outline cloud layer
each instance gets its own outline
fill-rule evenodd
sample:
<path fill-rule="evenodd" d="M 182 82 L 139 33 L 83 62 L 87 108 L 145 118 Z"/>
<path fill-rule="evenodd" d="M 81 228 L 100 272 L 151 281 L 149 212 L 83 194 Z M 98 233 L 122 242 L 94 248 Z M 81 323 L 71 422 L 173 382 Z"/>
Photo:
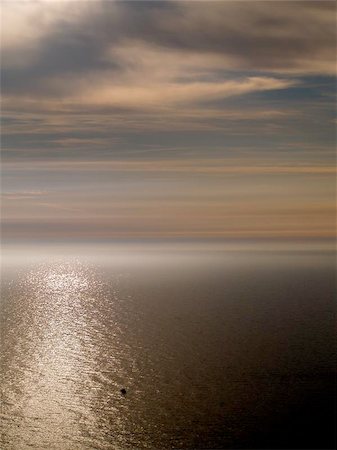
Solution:
<path fill-rule="evenodd" d="M 336 3 L 328 1 L 172 1 L 28 1 L 2 3 L 2 155 L 4 166 L 4 229 L 9 239 L 43 236 L 49 239 L 79 236 L 83 239 L 154 236 L 206 237 L 255 236 L 329 236 L 333 235 L 334 183 L 336 34 L 335 25 Z"/>

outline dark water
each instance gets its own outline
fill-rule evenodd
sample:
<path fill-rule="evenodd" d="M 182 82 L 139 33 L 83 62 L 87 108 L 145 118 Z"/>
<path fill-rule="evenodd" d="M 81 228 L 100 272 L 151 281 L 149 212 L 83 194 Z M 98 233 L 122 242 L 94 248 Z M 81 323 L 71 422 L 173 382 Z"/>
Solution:
<path fill-rule="evenodd" d="M 259 255 L 195 255 L 188 257 L 178 256 L 149 258 L 146 262 L 98 265 L 70 259 L 40 264 L 11 266 L 3 270 L 2 315 L 2 449 L 107 449 L 150 448 L 157 449 L 180 448 L 334 448 L 334 323 L 335 273 L 332 256 L 315 254 L 273 256 Z M 120 392 L 121 388 L 128 390 L 124 397 Z"/>

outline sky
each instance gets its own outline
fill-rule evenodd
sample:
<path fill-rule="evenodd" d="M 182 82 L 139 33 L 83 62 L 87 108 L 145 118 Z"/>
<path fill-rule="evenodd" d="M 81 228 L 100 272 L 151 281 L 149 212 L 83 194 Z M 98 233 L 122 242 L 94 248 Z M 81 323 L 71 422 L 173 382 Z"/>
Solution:
<path fill-rule="evenodd" d="M 305 239 L 311 242 L 333 238 L 335 231 L 335 185 L 336 3 L 332 1 L 133 1 L 1 0 L 1 85 L 2 91 L 1 148 L 2 170 L 2 230 L 4 243 L 33 242 L 100 242 L 172 240 L 176 241 L 287 240 Z"/>

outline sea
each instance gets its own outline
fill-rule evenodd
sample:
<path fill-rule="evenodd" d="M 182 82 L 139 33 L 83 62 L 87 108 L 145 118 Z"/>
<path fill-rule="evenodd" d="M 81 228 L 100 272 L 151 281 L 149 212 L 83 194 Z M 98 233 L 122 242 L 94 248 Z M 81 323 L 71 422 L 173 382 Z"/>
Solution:
<path fill-rule="evenodd" d="M 335 331 L 336 265 L 332 252 L 185 251 L 125 251 L 106 250 L 103 257 L 82 254 L 40 258 L 38 250 L 31 258 L 24 253 L 5 259 L 2 269 L 1 324 L 1 369 L 2 377 L 1 446 L 2 450 L 153 449 L 300 449 L 335 448 Z"/>

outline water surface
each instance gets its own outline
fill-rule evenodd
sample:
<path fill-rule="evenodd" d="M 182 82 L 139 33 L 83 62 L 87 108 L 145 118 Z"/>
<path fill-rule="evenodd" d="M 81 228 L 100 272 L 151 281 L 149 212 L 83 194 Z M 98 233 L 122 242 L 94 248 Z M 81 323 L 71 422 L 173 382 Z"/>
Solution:
<path fill-rule="evenodd" d="M 11 264 L 3 269 L 1 322 L 3 390 L 2 423 L 2 449 L 66 449 L 190 448 L 333 448 L 334 367 L 333 338 L 335 280 L 334 259 L 327 254 L 280 255 L 232 254 L 160 255 L 97 261 L 61 257 L 57 261 Z M 121 387 L 127 390 L 126 397 L 120 394 Z"/>

